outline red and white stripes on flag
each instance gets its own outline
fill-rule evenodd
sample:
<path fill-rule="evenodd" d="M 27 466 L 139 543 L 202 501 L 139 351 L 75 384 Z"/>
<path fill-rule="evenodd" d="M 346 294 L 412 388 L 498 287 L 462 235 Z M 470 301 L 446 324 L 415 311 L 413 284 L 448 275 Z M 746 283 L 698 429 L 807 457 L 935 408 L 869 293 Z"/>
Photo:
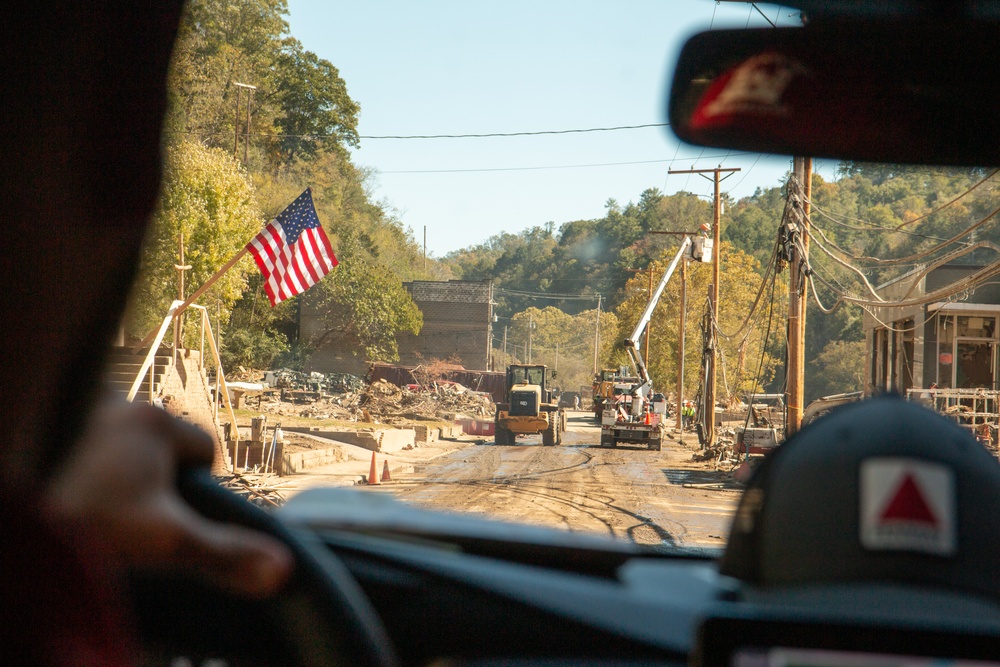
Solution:
<path fill-rule="evenodd" d="M 311 195 L 312 190 L 308 188 L 273 220 L 252 240 L 247 245 L 247 249 L 254 257 L 264 279 L 264 287 L 273 306 L 310 288 L 338 264 L 329 240 L 316 214 Z"/>

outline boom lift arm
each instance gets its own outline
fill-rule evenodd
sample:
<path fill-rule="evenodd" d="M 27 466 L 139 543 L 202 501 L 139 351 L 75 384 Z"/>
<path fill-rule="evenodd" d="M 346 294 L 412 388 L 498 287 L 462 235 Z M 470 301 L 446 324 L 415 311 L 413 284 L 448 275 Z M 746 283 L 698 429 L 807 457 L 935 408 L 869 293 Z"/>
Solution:
<path fill-rule="evenodd" d="M 648 326 L 652 314 L 668 282 L 679 263 L 692 244 L 691 236 L 685 236 L 676 254 L 660 282 L 650 298 L 644 311 L 631 335 L 624 342 L 624 347 L 641 382 L 639 386 L 632 393 L 637 398 L 644 398 L 648 396 L 652 384 L 646 367 L 638 350 L 638 342 Z M 633 413 L 641 410 L 640 401 L 633 401 Z"/>

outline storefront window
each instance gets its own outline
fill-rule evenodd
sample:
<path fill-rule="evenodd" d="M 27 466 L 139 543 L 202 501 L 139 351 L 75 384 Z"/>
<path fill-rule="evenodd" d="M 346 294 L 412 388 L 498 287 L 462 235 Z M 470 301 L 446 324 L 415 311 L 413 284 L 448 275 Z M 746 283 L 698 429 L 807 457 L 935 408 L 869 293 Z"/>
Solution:
<path fill-rule="evenodd" d="M 937 324 L 938 346 L 937 344 L 938 386 L 942 388 L 994 388 L 994 375 L 995 337 L 997 329 L 996 316 L 966 315 L 939 315 Z"/>
<path fill-rule="evenodd" d="M 996 321 L 994 317 L 972 316 L 957 316 L 957 335 L 960 337 L 985 338 L 993 338 L 994 334 Z"/>
<path fill-rule="evenodd" d="M 937 383 L 940 388 L 952 388 L 953 361 L 954 317 L 947 315 L 938 315 L 938 353 L 937 357 L 938 369 L 938 378 Z"/>

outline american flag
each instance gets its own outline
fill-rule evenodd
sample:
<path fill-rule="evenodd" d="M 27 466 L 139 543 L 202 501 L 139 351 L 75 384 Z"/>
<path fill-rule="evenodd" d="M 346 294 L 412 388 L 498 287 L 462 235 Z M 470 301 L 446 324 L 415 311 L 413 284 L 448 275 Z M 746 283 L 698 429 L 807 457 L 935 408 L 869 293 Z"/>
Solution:
<path fill-rule="evenodd" d="M 316 214 L 311 195 L 311 188 L 307 189 L 279 214 L 247 245 L 247 250 L 253 255 L 264 278 L 264 287 L 273 306 L 310 288 L 338 264 L 329 240 Z"/>

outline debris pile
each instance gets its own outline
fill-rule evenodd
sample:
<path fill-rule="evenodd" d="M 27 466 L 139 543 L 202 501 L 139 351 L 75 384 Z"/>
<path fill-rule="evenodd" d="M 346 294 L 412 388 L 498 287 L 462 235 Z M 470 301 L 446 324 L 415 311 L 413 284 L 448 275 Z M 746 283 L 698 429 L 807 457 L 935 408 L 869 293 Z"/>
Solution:
<path fill-rule="evenodd" d="M 302 417 L 320 420 L 335 420 L 396 425 L 414 421 L 440 420 L 449 422 L 462 418 L 493 419 L 495 406 L 490 394 L 471 390 L 457 382 L 443 381 L 432 382 L 426 387 L 416 384 L 400 387 L 384 379 L 367 384 L 357 376 L 342 374 L 307 374 L 283 369 L 279 371 L 268 371 L 263 379 L 272 388 L 265 390 L 257 408 L 264 413 Z"/>
<path fill-rule="evenodd" d="M 495 407 L 491 396 L 484 392 L 474 392 L 455 382 L 434 382 L 426 389 L 415 387 L 401 388 L 383 379 L 371 384 L 365 393 L 360 395 L 357 406 L 373 417 L 384 419 L 389 424 L 394 419 L 404 420 L 439 419 L 453 421 L 461 417 L 493 418 Z"/>
<path fill-rule="evenodd" d="M 275 474 L 229 473 L 218 478 L 220 485 L 245 498 L 250 502 L 265 509 L 277 507 L 283 504 L 286 499 L 281 493 L 284 482 Z"/>
<path fill-rule="evenodd" d="M 317 372 L 305 373 L 286 368 L 263 372 L 263 381 L 273 388 L 294 391 L 307 391 L 325 393 L 339 393 L 358 392 L 362 391 L 365 385 L 363 378 L 355 375 L 340 373 L 333 373 L 325 374 Z"/>

